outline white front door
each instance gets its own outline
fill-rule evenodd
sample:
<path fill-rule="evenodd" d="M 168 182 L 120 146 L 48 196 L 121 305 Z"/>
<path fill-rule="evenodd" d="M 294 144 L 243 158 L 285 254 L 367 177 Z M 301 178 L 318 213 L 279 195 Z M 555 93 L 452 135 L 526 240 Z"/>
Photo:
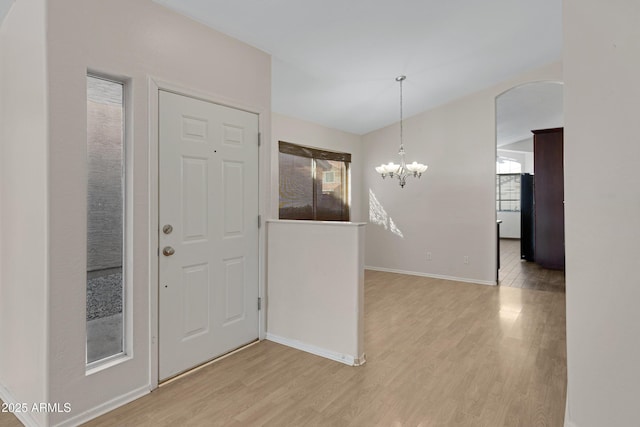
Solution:
<path fill-rule="evenodd" d="M 164 380 L 253 341 L 258 337 L 258 118 L 255 114 L 160 90 L 159 98 L 159 379 Z"/>

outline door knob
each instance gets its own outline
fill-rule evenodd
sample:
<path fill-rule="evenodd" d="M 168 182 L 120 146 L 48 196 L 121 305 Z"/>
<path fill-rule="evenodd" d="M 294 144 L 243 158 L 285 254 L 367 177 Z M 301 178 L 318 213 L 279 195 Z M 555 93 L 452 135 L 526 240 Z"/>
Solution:
<path fill-rule="evenodd" d="M 162 253 L 166 256 L 170 256 L 174 254 L 175 252 L 174 248 L 167 246 L 168 247 L 164 247 Z"/>

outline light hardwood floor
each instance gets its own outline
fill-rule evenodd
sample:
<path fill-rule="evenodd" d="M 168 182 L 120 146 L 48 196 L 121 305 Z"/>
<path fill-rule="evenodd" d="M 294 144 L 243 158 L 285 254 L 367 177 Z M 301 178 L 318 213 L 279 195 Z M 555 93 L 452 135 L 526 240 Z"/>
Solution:
<path fill-rule="evenodd" d="M 160 388 L 149 395 L 90 422 L 87 426 L 472 426 L 552 426 L 562 426 L 565 406 L 566 363 L 565 340 L 565 293 L 477 285 L 379 272 L 366 271 L 366 364 L 361 367 L 350 367 L 267 341 L 259 343 L 230 357 Z"/>
<path fill-rule="evenodd" d="M 16 417 L 9 413 L 1 412 L 0 413 L 0 427 L 19 427 L 23 425 L 18 421 Z M 0 399 L 0 405 L 3 403 Z"/>
<path fill-rule="evenodd" d="M 499 272 L 499 282 L 500 286 L 505 286 L 548 291 L 559 292 L 565 292 L 565 275 L 563 270 L 553 270 L 542 268 L 538 264 L 521 260 L 520 239 L 500 239 L 500 256 L 501 266 Z"/>

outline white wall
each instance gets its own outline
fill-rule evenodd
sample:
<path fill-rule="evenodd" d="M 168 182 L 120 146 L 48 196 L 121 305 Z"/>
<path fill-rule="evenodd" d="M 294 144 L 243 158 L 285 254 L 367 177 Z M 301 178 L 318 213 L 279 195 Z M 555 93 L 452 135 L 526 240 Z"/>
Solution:
<path fill-rule="evenodd" d="M 510 150 L 506 150 L 499 148 L 497 150 L 497 154 L 498 158 L 503 157 L 507 158 L 521 164 L 524 168 L 525 159 L 525 156 L 523 152 L 512 151 Z"/>
<path fill-rule="evenodd" d="M 498 145 L 498 151 L 502 150 L 520 152 L 524 152 L 533 153 L 533 133 L 527 138 L 508 144 L 504 145 Z M 499 109 L 500 101 L 501 97 L 496 98 L 496 108 Z M 501 126 L 498 122 L 496 126 Z M 524 99 L 520 102 L 526 102 Z M 547 85 L 550 83 L 542 83 Z M 527 87 L 531 87 L 528 84 Z M 509 94 L 509 91 L 505 93 Z M 533 126 L 531 130 L 534 130 Z M 533 170 L 531 168 L 531 173 Z M 561 85 L 558 86 L 562 87 Z M 514 89 L 517 90 L 518 88 Z"/>
<path fill-rule="evenodd" d="M 0 0 L 0 25 L 1 25 L 5 17 L 8 13 L 9 10 L 15 1 L 16 0 Z"/>
<path fill-rule="evenodd" d="M 15 3 L 0 28 L 0 98 L 1 108 L 0 131 L 1 153 L 0 158 L 1 234 L 0 307 L 0 396 L 3 400 L 29 404 L 47 401 L 47 296 L 47 240 L 48 236 L 47 211 L 47 108 L 46 97 L 45 0 L 22 0 Z M 22 422 L 45 425 L 47 418 L 45 413 L 19 414 Z"/>
<path fill-rule="evenodd" d="M 519 239 L 521 236 L 521 216 L 520 212 L 499 211 L 495 214 L 497 214 L 497 219 L 503 221 L 500 225 L 500 238 L 512 238 Z"/>
<path fill-rule="evenodd" d="M 52 414 L 52 423 L 74 423 L 148 391 L 150 383 L 150 285 L 152 257 L 148 247 L 154 238 L 150 231 L 150 203 L 149 158 L 151 138 L 150 123 L 149 76 L 208 96 L 261 110 L 261 126 L 266 144 L 262 150 L 270 151 L 270 58 L 267 54 L 172 12 L 148 0 L 57 0 L 48 2 L 48 25 L 51 169 L 50 173 L 51 247 L 65 250 L 52 250 L 50 256 L 51 400 L 72 403 L 72 414 Z M 128 241 L 131 291 L 127 311 L 132 319 L 132 358 L 124 363 L 87 376 L 85 372 L 86 170 L 86 77 L 87 69 L 127 80 L 129 89 L 127 107 L 129 122 L 129 166 L 133 171 L 128 191 L 130 237 Z M 263 164 L 261 198 L 269 200 L 268 163 Z"/>
<path fill-rule="evenodd" d="M 268 323 L 267 339 L 351 365 L 358 365 L 364 362 L 364 224 L 351 223 L 284 220 L 268 222 L 268 297 L 267 301 Z"/>
<path fill-rule="evenodd" d="M 524 166 L 523 173 L 528 173 L 533 174 L 534 172 L 534 156 L 533 152 L 529 152 L 525 153 L 525 162 Z"/>
<path fill-rule="evenodd" d="M 623 0 L 565 0 L 564 5 L 565 132 L 564 137 L 565 161 L 565 201 L 568 380 L 568 395 L 565 425 L 575 427 L 622 426 L 638 425 L 640 421 L 640 330 L 640 281 L 638 271 L 640 248 L 640 190 L 638 174 L 640 167 L 640 138 L 638 128 L 640 113 L 640 25 L 640 3 Z"/>
<path fill-rule="evenodd" d="M 533 152 L 529 152 L 510 150 L 506 150 L 498 148 L 497 152 L 497 156 L 512 159 L 520 163 L 522 167 L 521 172 L 524 173 L 533 173 Z"/>
<path fill-rule="evenodd" d="M 278 190 L 278 140 L 332 151 L 352 153 L 351 174 L 351 221 L 357 222 L 367 220 L 367 213 L 362 207 L 362 183 L 363 157 L 361 136 L 329 128 L 310 122 L 274 113 L 272 113 L 272 163 L 274 167 L 271 187 Z M 274 210 L 271 214 L 273 218 L 278 218 L 278 191 L 274 191 L 272 203 Z"/>
<path fill-rule="evenodd" d="M 3 320 L 2 312 L 3 308 L 3 301 L 7 300 L 3 296 L 3 270 L 2 266 L 3 260 L 3 223 L 2 219 L 3 213 L 3 187 L 2 183 L 3 173 L 3 154 L 6 137 L 4 136 L 5 124 L 3 99 L 5 98 L 4 93 L 4 87 L 5 81 L 3 64 L 7 62 L 4 59 L 5 54 L 4 49 L 5 37 L 2 32 L 2 20 L 0 20 L 0 343 L 4 339 Z M 0 389 L 2 389 L 5 374 L 3 373 L 5 356 L 1 346 L 0 349 Z"/>
<path fill-rule="evenodd" d="M 378 221 L 387 226 L 371 223 L 367 228 L 366 265 L 374 268 L 458 279 L 487 284 L 495 283 L 496 250 L 495 173 L 496 144 L 495 133 L 495 97 L 506 90 L 526 82 L 549 80 L 562 80 L 562 65 L 555 63 L 500 84 L 407 119 L 404 126 L 407 160 L 427 163 L 430 167 L 419 181 L 411 178 L 404 189 L 389 179 L 383 180 L 374 171 L 373 166 L 398 159 L 399 128 L 398 123 L 363 136 L 365 158 L 363 180 L 364 208 L 370 206 L 370 192 L 377 200 L 377 210 L 387 221 Z M 391 219 L 402 235 L 392 232 L 390 225 Z M 426 261 L 426 251 L 431 252 L 432 260 Z M 469 264 L 463 262 L 465 256 L 469 256 Z"/>

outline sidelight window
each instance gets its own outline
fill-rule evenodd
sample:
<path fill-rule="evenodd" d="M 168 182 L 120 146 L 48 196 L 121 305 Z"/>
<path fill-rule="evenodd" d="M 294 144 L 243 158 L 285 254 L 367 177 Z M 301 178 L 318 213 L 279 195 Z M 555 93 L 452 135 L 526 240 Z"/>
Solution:
<path fill-rule="evenodd" d="M 87 336 L 86 359 L 88 366 L 125 353 L 124 336 L 124 258 L 125 179 L 124 120 L 124 83 L 89 75 L 87 81 L 87 252 L 86 315 Z"/>

